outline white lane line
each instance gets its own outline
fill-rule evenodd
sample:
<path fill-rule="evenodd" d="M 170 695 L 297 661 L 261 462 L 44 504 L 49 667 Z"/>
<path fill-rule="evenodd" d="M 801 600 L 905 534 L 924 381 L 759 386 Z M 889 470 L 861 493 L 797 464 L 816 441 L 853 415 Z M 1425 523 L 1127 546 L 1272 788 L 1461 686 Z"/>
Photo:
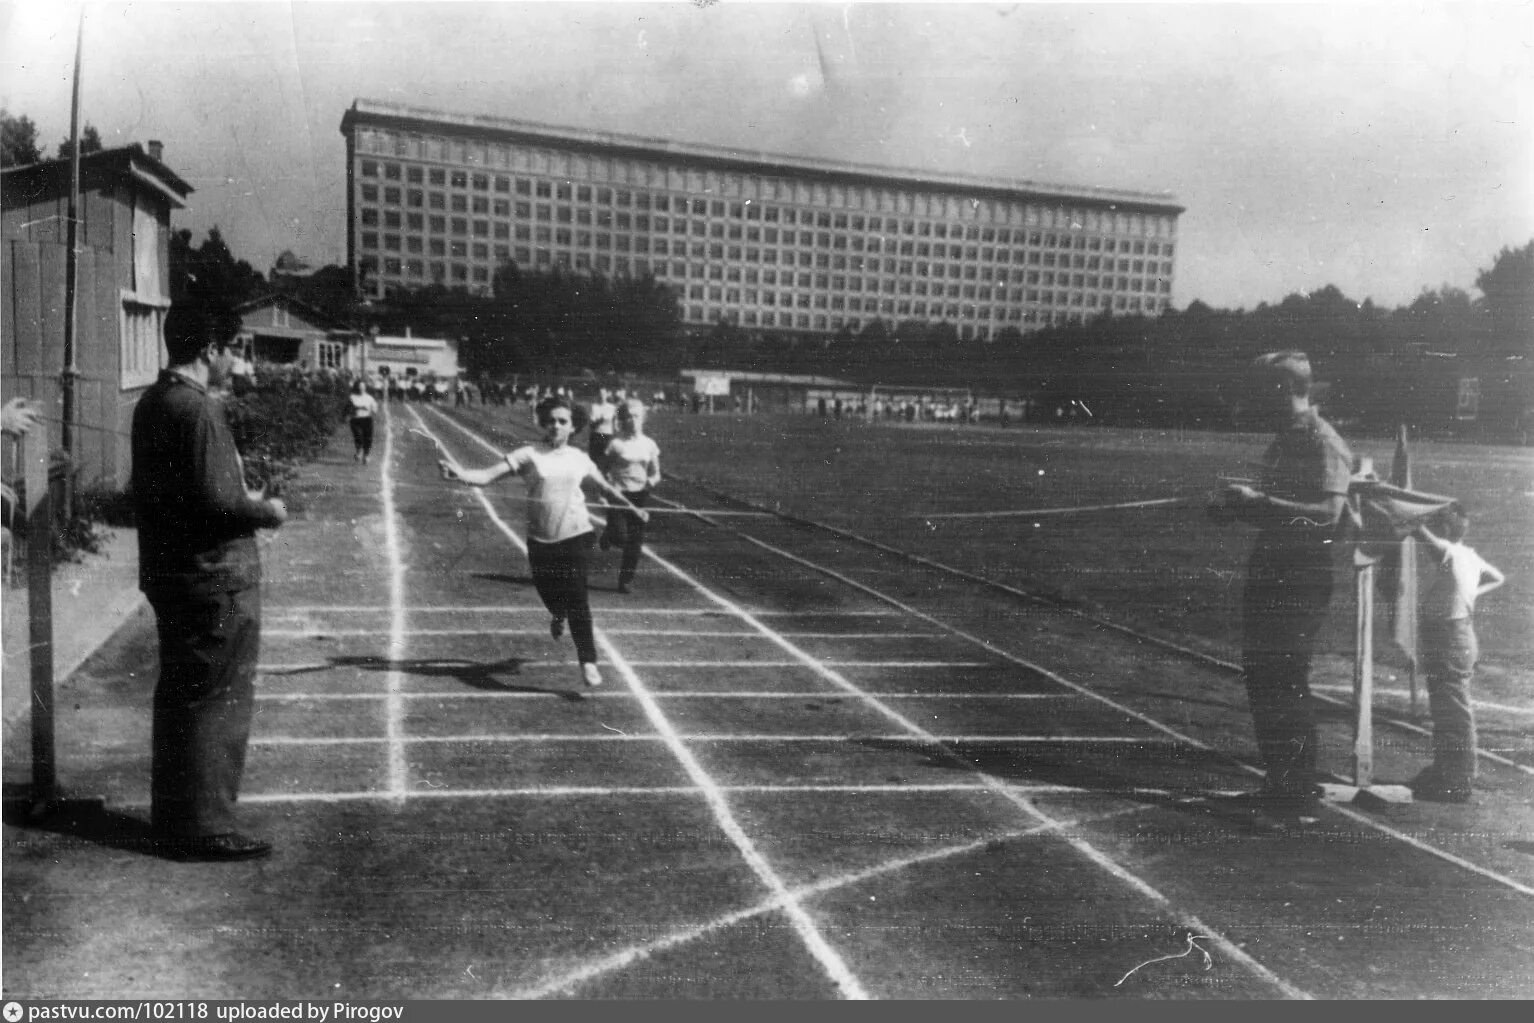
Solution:
<path fill-rule="evenodd" d="M 501 744 L 568 742 L 596 743 L 676 740 L 683 743 L 803 743 L 850 744 L 876 742 L 926 745 L 991 743 L 996 744 L 1164 745 L 1175 741 L 1165 737 L 976 734 L 970 735 L 915 735 L 908 733 L 870 734 L 794 734 L 677 733 L 669 729 L 656 733 L 463 733 L 446 735 L 370 736 L 252 736 L 250 744 L 264 746 L 352 746 L 389 744 L 392 750 L 395 745 L 468 743 Z M 647 698 L 639 696 L 642 707 Z"/>
<path fill-rule="evenodd" d="M 654 692 L 657 699 L 716 699 L 822 701 L 837 703 L 846 698 L 838 695 L 827 697 L 822 692 L 788 691 L 669 690 Z M 1059 701 L 1083 699 L 1078 693 L 992 693 L 966 692 L 935 695 L 929 692 L 872 692 L 868 695 L 882 699 L 949 700 Z M 406 691 L 396 694 L 403 699 L 451 701 L 464 700 L 543 700 L 558 694 L 553 690 L 538 691 L 512 690 L 502 692 L 477 691 Z M 374 693 L 257 693 L 257 701 L 282 702 L 376 701 L 387 697 Z M 632 699 L 634 694 L 618 691 L 596 691 L 581 694 L 583 699 Z"/>
<path fill-rule="evenodd" d="M 775 898 L 675 932 L 657 940 L 631 946 L 531 987 L 519 989 L 497 997 L 522 1000 L 543 998 L 568 991 L 600 976 L 621 970 L 661 953 L 781 908 Z M 1143 811 L 1145 807 L 1133 807 L 1097 816 L 1041 824 L 891 859 L 874 866 L 820 880 L 791 890 L 790 895 L 799 898 L 811 898 L 921 865 L 980 851 L 1003 843 L 1043 834 L 1062 828 L 1082 827 Z"/>
<path fill-rule="evenodd" d="M 1283 980 L 1225 936 L 1174 905 L 1168 897 L 1101 852 L 1080 836 L 1062 832 L 1063 839 L 1084 856 L 1173 915 L 1194 933 L 1207 935 L 1230 958 L 1237 961 L 1290 998 L 1310 998 L 1307 993 Z M 737 604 L 710 589 L 676 565 L 646 547 L 646 556 L 689 585 L 698 593 L 762 633 L 790 655 L 839 688 L 856 695 L 915 737 L 934 739 L 923 727 L 880 701 L 873 699 L 840 673 L 820 662 Z M 1002 781 L 947 750 L 956 763 L 965 764 L 994 791 L 1041 824 L 1059 824 L 1024 797 L 1014 794 Z M 845 580 L 888 605 L 902 609 L 946 632 L 956 632 L 952 627 L 865 586 Z M 729 532 L 822 574 L 836 574 L 733 529 Z M 1167 727 L 1124 707 L 1122 712 L 1178 739 L 1185 738 Z M 976 637 L 968 637 L 1014 663 L 1026 663 Z M 1112 702 L 1082 687 L 1060 680 L 1061 684 L 1106 703 Z M 483 445 L 491 447 L 466 428 L 453 424 Z M 1044 671 L 1045 677 L 1059 678 Z"/>
<path fill-rule="evenodd" d="M 869 995 L 837 951 L 830 945 L 804 907 L 789 892 L 784 882 L 737 821 L 726 797 L 673 730 L 669 721 L 632 666 L 626 662 L 602 630 L 596 629 L 595 635 L 608 660 L 638 696 L 652 725 L 666 737 L 668 747 L 691 779 L 701 788 L 719 826 L 727 834 L 758 879 L 775 897 L 802 941 L 843 997 L 866 1000 Z M 493 522 L 516 547 L 526 554 L 525 542 L 502 519 L 481 489 L 475 488 L 473 493 Z M 494 452 L 495 447 L 460 425 L 459 430 Z M 431 434 L 418 412 L 411 411 L 419 426 Z M 439 412 L 439 418 L 459 426 Z"/>
<path fill-rule="evenodd" d="M 393 630 L 304 628 L 300 629 L 263 629 L 263 637 L 298 638 L 372 638 L 393 634 Z M 639 636 L 761 639 L 760 635 L 752 631 L 705 630 L 628 629 L 605 629 L 609 635 Z M 404 634 L 410 637 L 504 636 L 541 635 L 547 628 L 462 628 L 458 629 L 411 629 Z M 892 633 L 886 632 L 832 633 L 784 632 L 788 637 L 810 639 L 930 639 L 945 638 L 942 633 Z"/>
<path fill-rule="evenodd" d="M 389 569 L 390 633 L 386 655 L 390 667 L 385 677 L 385 686 L 389 696 L 386 707 L 386 726 L 389 738 L 388 757 L 388 781 L 390 794 L 401 800 L 409 789 L 408 769 L 403 741 L 404 705 L 398 694 L 405 688 L 404 674 L 395 666 L 403 662 L 407 651 L 405 601 L 405 565 L 393 494 L 393 430 L 392 415 L 386 408 L 384 422 L 384 448 L 381 469 L 381 482 L 386 551 Z"/>
<path fill-rule="evenodd" d="M 630 660 L 630 665 L 637 667 L 698 668 L 703 669 L 730 668 L 805 668 L 804 662 L 796 660 Z M 825 660 L 820 663 L 836 667 L 890 669 L 945 669 L 966 668 L 977 669 L 1002 667 L 992 662 L 968 661 L 892 661 L 870 660 Z M 341 668 L 349 665 L 327 662 L 279 663 L 258 665 L 258 673 L 273 675 L 294 674 Z M 550 667 L 568 668 L 568 661 L 527 660 L 517 662 L 519 669 Z M 378 668 L 389 662 L 381 660 L 379 664 L 351 665 L 357 667 Z M 433 664 L 443 664 L 445 659 L 426 659 Z M 479 666 L 480 662 L 457 662 L 469 666 Z"/>
<path fill-rule="evenodd" d="M 407 793 L 407 800 L 548 798 L 568 796 L 605 797 L 703 795 L 706 790 L 694 785 L 620 786 L 566 786 L 532 786 L 509 788 L 463 789 L 422 787 Z M 994 788 L 978 781 L 972 783 L 848 784 L 719 785 L 719 791 L 731 795 L 828 794 L 918 795 L 968 792 L 990 794 Z M 374 789 L 339 792 L 240 792 L 241 801 L 267 803 L 327 803 L 395 801 L 393 794 Z M 1075 795 L 1096 797 L 1174 799 L 1182 796 L 1167 790 L 1148 788 L 1102 789 L 1053 784 L 1009 784 L 1011 791 L 1043 795 Z"/>
<path fill-rule="evenodd" d="M 407 605 L 403 610 L 413 615 L 431 614 L 500 613 L 535 613 L 541 615 L 548 613 L 541 605 Z M 271 621 L 296 620 L 308 615 L 327 612 L 348 613 L 391 613 L 391 607 L 379 605 L 286 605 L 287 613 L 268 616 Z M 813 619 L 902 617 L 894 610 L 782 611 L 754 610 L 758 617 L 787 617 Z M 646 607 L 602 607 L 603 615 L 640 615 L 722 617 L 722 612 L 712 608 L 662 608 Z"/>
<path fill-rule="evenodd" d="M 1419 850 L 1443 859 L 1471 872 L 1504 885 L 1526 896 L 1534 896 L 1534 886 L 1527 885 L 1442 849 L 1432 846 L 1409 834 L 1398 830 L 1344 805 L 1332 803 L 1327 805 L 1337 812 L 1351 819 L 1399 840 Z"/>
<path fill-rule="evenodd" d="M 1194 933 L 1207 935 L 1227 955 L 1291 998 L 1310 998 L 1307 993 L 1283 980 L 1225 936 L 1174 904 L 1167 896 L 1077 835 L 1062 831 L 1062 839 L 1099 867 L 1169 912 Z M 736 614 L 834 685 L 858 696 L 915 737 L 938 743 L 923 727 L 877 699 L 873 699 L 844 676 L 820 662 L 722 595 L 716 594 L 680 568 L 649 549 L 647 555 L 682 580 L 689 582 L 698 592 Z M 736 531 L 730 531 L 759 546 L 820 573 L 836 577 L 943 630 L 965 636 L 949 626 L 851 580 Z M 1002 782 L 951 751 L 945 751 L 958 763 L 965 764 L 991 788 L 1026 814 L 1043 823 L 1051 823 L 1054 819 L 1008 788 Z M 1190 741 L 1165 726 L 1125 707 L 1118 710 L 1180 741 Z M 1067 687 L 1111 705 L 1111 701 L 1045 671 L 1038 671 Z M 1027 663 L 975 637 L 968 637 L 1008 660 L 1021 664 Z"/>
<path fill-rule="evenodd" d="M 1264 773 L 1261 769 L 1176 730 L 1148 716 L 994 645 L 988 641 L 940 620 L 847 576 L 727 527 L 719 527 L 752 544 L 867 594 L 953 635 L 966 640 L 997 656 L 1017 664 L 1131 717 L 1179 741 L 1226 758 L 1248 774 L 1261 777 Z M 1534 890 L 1508 876 L 1471 862 L 1445 850 L 1409 837 L 1368 816 L 1360 814 L 1336 803 L 1329 802 L 1321 804 L 1388 836 L 1400 838 L 1419 850 L 1524 894 L 1534 894 Z M 647 551 L 652 558 L 662 561 L 657 555 Z M 1512 764 L 1522 770 L 1530 770 L 1522 765 Z"/>
<path fill-rule="evenodd" d="M 1472 698 L 1471 703 L 1474 709 L 1504 713 L 1525 715 L 1534 714 L 1534 706 L 1522 705 L 1512 705 Z M 1391 688 L 1387 689 L 1376 686 L 1373 690 L 1376 697 L 1386 696 L 1396 698 L 1404 702 L 1409 701 L 1411 697 L 1410 690 Z M 1330 684 L 1313 684 L 1312 688 L 1319 691 L 1338 692 L 1352 694 L 1354 688 L 1350 685 Z"/>

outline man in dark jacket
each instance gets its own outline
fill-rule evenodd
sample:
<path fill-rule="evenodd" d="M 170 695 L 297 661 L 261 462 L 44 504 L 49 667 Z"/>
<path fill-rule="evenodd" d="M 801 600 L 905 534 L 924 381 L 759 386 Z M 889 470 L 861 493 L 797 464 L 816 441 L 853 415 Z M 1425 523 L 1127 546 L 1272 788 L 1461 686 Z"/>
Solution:
<path fill-rule="evenodd" d="M 1258 799 L 1279 811 L 1303 810 L 1318 797 L 1317 732 L 1309 675 L 1312 657 L 1332 597 L 1335 541 L 1349 491 L 1353 458 L 1347 445 L 1311 402 L 1312 373 L 1308 357 L 1300 351 L 1281 351 L 1259 357 L 1252 365 L 1252 413 L 1277 434 L 1264 456 L 1257 485 L 1231 484 L 1221 496 L 1215 517 L 1232 518 L 1256 527 L 1243 596 L 1242 659 L 1256 737 L 1267 774 Z"/>
<path fill-rule="evenodd" d="M 138 530 L 140 586 L 156 614 L 161 666 L 153 703 L 152 826 L 162 852 L 175 858 L 201 860 L 251 859 L 269 854 L 271 845 L 237 831 L 234 812 L 250 731 L 260 627 L 260 567 L 255 530 L 280 526 L 288 514 L 282 500 L 246 488 L 241 461 L 221 403 L 208 392 L 229 378 L 235 353 L 199 333 L 186 331 L 166 339 L 171 364 L 138 402 L 132 425 L 133 496 Z"/>

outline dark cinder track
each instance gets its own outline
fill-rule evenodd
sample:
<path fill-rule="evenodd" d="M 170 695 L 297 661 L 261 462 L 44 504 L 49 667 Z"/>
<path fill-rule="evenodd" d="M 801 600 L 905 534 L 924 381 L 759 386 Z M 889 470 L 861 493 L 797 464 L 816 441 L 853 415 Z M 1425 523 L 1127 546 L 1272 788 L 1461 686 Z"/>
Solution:
<path fill-rule="evenodd" d="M 1529 997 L 1531 897 L 1528 778 L 1497 764 L 1482 805 L 1327 809 L 1313 824 L 1275 831 L 1210 812 L 1209 796 L 1255 782 L 1244 697 L 1228 672 L 1095 622 L 798 522 L 705 512 L 748 510 L 671 478 L 660 495 L 700 514 L 657 513 L 635 594 L 615 593 L 616 556 L 599 553 L 592 583 L 606 687 L 581 692 L 569 643 L 550 640 L 521 553 L 522 485 L 508 480 L 482 493 L 440 481 L 428 432 L 469 465 L 531 437 L 525 407 L 448 410 L 391 405 L 375 466 L 353 467 L 340 437 L 315 470 L 310 508 L 269 546 L 261 705 L 246 786 L 247 812 L 279 842 L 266 863 L 204 867 L 154 861 L 129 847 L 6 827 L 5 993 L 28 997 L 673 998 L 1260 998 Z M 69 732 L 82 782 L 114 793 L 112 813 L 142 815 L 147 794 L 147 687 L 154 642 L 141 631 L 88 669 L 96 679 Z M 1382 775 L 1421 755 L 1423 739 L 1401 732 L 1378 751 Z M 1327 748 L 1340 758 L 1347 721 L 1327 721 Z"/>

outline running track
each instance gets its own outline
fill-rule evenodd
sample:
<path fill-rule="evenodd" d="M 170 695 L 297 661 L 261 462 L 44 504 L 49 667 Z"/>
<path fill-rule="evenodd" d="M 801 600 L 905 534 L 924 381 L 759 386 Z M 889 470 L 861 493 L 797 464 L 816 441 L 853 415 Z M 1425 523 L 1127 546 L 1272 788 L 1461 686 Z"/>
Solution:
<path fill-rule="evenodd" d="M 1388 822 L 1342 807 L 1299 833 L 1256 833 L 1197 810 L 1190 797 L 1249 786 L 1255 774 L 1216 708 L 1170 713 L 1125 699 L 1078 666 L 1035 663 L 1028 637 L 1070 628 L 1039 608 L 999 618 L 990 599 L 781 526 L 659 515 L 635 595 L 613 593 L 614 556 L 598 556 L 594 598 L 606 687 L 581 692 L 568 639 L 554 643 L 525 573 L 520 482 L 478 491 L 440 481 L 425 430 L 469 464 L 487 464 L 502 447 L 487 440 L 489 409 L 459 425 L 435 410 L 392 405 L 371 467 L 351 467 L 339 439 L 321 466 L 335 486 L 269 547 L 260 707 L 243 800 L 280 843 L 271 862 L 210 868 L 242 879 L 233 895 L 204 869 L 138 858 L 126 866 L 147 887 L 170 880 L 218 923 L 178 930 L 174 906 L 135 909 L 215 970 L 134 974 L 143 941 L 103 948 L 56 937 L 38 945 L 32 982 L 61 996 L 263 997 L 1000 998 L 1527 997 L 1533 874 L 1517 844 L 1522 817 L 1491 834 L 1453 808 L 1411 808 L 1419 817 Z M 74 897 L 50 908 L 84 927 L 92 915 L 89 853 Z M 105 995 L 71 968 L 94 957 L 115 987 Z M 7 959 L 19 926 L 7 902 Z"/>

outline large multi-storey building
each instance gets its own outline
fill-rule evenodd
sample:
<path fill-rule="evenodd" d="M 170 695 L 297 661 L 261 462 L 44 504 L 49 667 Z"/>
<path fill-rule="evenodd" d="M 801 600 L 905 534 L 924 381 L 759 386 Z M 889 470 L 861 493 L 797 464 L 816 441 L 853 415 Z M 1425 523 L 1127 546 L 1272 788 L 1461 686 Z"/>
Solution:
<path fill-rule="evenodd" d="M 1179 207 L 1166 195 L 947 175 L 737 151 L 358 99 L 341 119 L 348 150 L 348 263 L 374 295 L 436 283 L 488 294 L 497 267 L 508 260 L 527 270 L 653 277 L 677 292 L 684 322 L 695 326 L 727 321 L 750 330 L 825 332 L 860 329 L 871 321 L 949 321 L 964 338 L 992 339 L 1009 326 L 1024 332 L 1109 312 L 1156 314 L 1170 305 Z"/>

